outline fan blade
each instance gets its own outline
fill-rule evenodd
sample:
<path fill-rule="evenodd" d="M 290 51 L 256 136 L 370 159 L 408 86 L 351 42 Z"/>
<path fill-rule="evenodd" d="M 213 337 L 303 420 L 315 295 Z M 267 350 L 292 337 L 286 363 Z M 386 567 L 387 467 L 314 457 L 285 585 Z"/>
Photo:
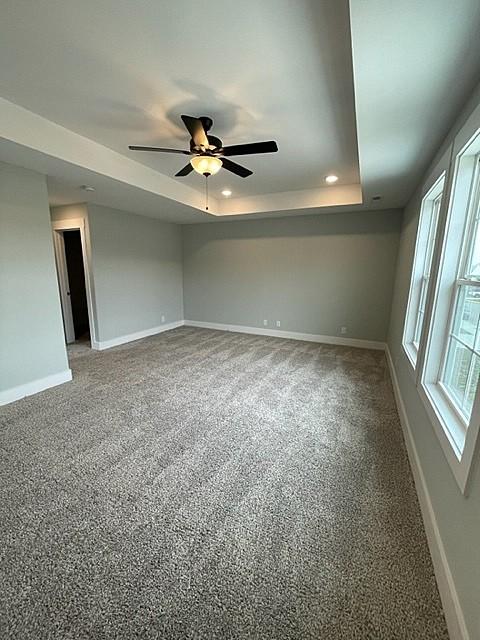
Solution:
<path fill-rule="evenodd" d="M 128 148 L 135 151 L 144 151 L 159 152 L 170 153 L 190 155 L 190 151 L 182 150 L 163 148 L 143 146 L 130 145 Z"/>
<path fill-rule="evenodd" d="M 223 168 L 243 178 L 250 176 L 253 172 L 246 168 L 236 163 L 225 158 L 221 158 L 221 163 L 222 161 Z"/>
<path fill-rule="evenodd" d="M 224 147 L 221 151 L 221 155 L 228 156 L 254 154 L 276 152 L 278 151 L 278 147 L 276 141 L 267 141 L 263 142 L 251 143 L 235 145 Z"/>
<path fill-rule="evenodd" d="M 181 118 L 190 134 L 196 147 L 200 147 L 209 148 L 209 143 L 202 121 L 198 118 L 186 115 L 181 115 Z"/>
<path fill-rule="evenodd" d="M 193 171 L 193 168 L 191 164 L 189 163 L 184 167 L 181 170 L 175 174 L 175 177 L 181 177 L 185 176 L 189 174 Z"/>

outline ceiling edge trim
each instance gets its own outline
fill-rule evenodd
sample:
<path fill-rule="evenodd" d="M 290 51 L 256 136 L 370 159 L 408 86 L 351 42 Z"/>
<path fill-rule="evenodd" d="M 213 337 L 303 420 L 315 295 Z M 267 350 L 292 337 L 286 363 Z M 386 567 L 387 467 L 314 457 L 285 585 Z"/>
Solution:
<path fill-rule="evenodd" d="M 226 203 L 219 202 L 217 212 L 210 212 L 217 216 L 244 215 L 264 212 L 328 207 L 350 205 L 358 205 L 363 203 L 362 191 L 360 183 L 323 187 L 317 189 L 288 191 L 276 193 L 229 199 Z"/>

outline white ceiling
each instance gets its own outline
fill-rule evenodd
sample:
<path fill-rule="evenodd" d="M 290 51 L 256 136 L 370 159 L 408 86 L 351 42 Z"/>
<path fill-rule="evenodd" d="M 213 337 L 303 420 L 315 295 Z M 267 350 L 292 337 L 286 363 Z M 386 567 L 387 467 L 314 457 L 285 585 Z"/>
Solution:
<path fill-rule="evenodd" d="M 223 170 L 210 180 L 213 213 L 220 215 L 282 211 L 282 215 L 295 214 L 295 201 L 303 212 L 315 213 L 350 204 L 350 208 L 403 207 L 456 111 L 478 79 L 480 67 L 480 3 L 476 0 L 403 0 L 398 3 L 376 0 L 341 0 L 207 0 L 163 2 L 156 0 L 38 0 L 34 3 L 3 3 L 0 36 L 0 71 L 0 95 L 10 103 L 0 104 L 0 159 L 48 173 L 52 204 L 63 204 L 87 199 L 78 186 L 87 182 L 96 186 L 92 201 L 182 223 L 212 219 L 202 212 L 204 181 L 196 173 L 182 179 L 171 177 L 186 161 L 180 156 L 128 152 L 128 143 L 186 148 L 188 137 L 179 119 L 181 113 L 214 117 L 213 133 L 229 144 L 269 139 L 278 140 L 279 153 L 235 159 L 255 172 L 245 180 Z M 326 187 L 323 179 L 330 171 L 339 175 L 339 187 Z M 233 190 L 233 199 L 225 202 L 219 192 L 226 186 Z M 371 196 L 383 195 L 378 205 L 372 205 Z"/>
<path fill-rule="evenodd" d="M 480 0 L 351 0 L 351 15 L 356 107 L 361 173 L 364 201 L 368 204 L 375 193 L 382 194 L 390 206 L 404 206 L 407 202 L 462 106 L 480 80 Z"/>

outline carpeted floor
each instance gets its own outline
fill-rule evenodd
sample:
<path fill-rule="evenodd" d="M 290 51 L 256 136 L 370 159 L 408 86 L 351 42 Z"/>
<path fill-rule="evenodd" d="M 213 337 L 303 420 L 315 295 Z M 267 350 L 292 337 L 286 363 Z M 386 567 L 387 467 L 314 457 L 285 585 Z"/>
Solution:
<path fill-rule="evenodd" d="M 190 328 L 183 328 L 103 352 L 74 347 L 70 358 L 75 381 L 2 408 L 0 435 L 0 637 L 4 640 L 132 639 L 391 640 L 435 640 L 448 638 L 383 354 L 379 352 Z"/>

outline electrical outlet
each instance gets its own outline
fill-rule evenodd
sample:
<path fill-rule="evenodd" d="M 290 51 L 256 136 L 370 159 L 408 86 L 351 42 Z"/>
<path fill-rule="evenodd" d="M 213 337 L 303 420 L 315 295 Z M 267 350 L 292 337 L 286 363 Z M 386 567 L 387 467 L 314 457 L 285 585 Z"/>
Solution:
<path fill-rule="evenodd" d="M 341 334 L 346 334 L 347 332 L 347 328 L 346 326 L 342 326 L 340 329 Z"/>
<path fill-rule="evenodd" d="M 161 318 L 161 322 L 164 323 L 165 321 L 165 315 L 162 315 Z"/>
<path fill-rule="evenodd" d="M 263 320 L 263 325 L 266 326 L 268 326 L 268 320 L 266 319 Z"/>
<path fill-rule="evenodd" d="M 276 322 L 276 326 L 279 327 L 281 326 L 281 324 L 280 320 L 277 320 Z"/>

